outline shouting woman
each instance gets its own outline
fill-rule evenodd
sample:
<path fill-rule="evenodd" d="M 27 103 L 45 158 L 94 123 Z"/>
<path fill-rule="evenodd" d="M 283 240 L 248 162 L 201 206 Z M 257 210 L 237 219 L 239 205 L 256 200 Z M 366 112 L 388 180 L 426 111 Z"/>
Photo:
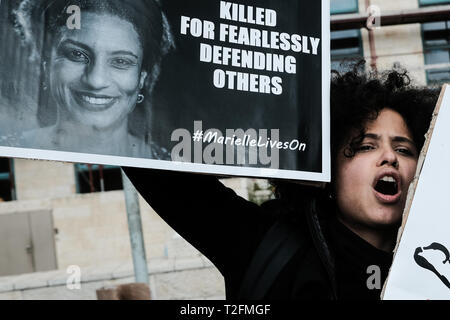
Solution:
<path fill-rule="evenodd" d="M 386 279 L 392 260 L 392 252 L 395 245 L 409 186 L 415 175 L 418 158 L 437 98 L 437 91 L 412 86 L 406 73 L 393 70 L 381 75 L 369 75 L 361 73 L 358 65 L 353 71 L 343 74 L 333 74 L 331 88 L 331 126 L 332 182 L 324 189 L 317 189 L 283 181 L 275 181 L 277 199 L 269 201 L 260 206 L 245 200 L 221 184 L 216 177 L 130 168 L 124 169 L 138 190 L 158 214 L 182 236 L 214 263 L 224 277 L 227 299 L 380 299 L 381 285 L 368 285 L 368 280 L 374 270 L 380 270 L 380 284 Z"/>

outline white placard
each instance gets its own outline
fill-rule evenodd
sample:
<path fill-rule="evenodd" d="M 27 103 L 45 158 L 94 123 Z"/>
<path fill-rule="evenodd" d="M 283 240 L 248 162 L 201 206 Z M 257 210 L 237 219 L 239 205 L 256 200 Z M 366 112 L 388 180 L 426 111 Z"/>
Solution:
<path fill-rule="evenodd" d="M 401 235 L 389 276 L 386 282 L 382 298 L 387 300 L 400 299 L 428 300 L 443 299 L 450 299 L 450 258 L 449 254 L 450 246 L 450 150 L 450 86 L 444 85 L 435 113 L 439 115 L 434 118 L 428 134 L 428 139 L 422 152 L 422 158 L 426 154 L 423 166 L 420 160 L 417 173 L 416 179 L 410 188 L 410 195 L 405 210 L 405 216 Z"/>

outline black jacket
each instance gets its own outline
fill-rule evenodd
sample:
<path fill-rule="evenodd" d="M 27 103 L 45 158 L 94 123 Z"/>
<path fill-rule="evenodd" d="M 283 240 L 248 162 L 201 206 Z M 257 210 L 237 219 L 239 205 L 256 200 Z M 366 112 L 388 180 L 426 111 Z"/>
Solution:
<path fill-rule="evenodd" d="M 268 299 L 337 299 L 337 293 L 334 260 L 331 254 L 315 209 L 316 205 L 315 201 L 308 201 L 309 204 L 296 222 L 284 218 L 283 212 L 284 208 L 280 200 L 271 200 L 259 206 L 240 197 L 232 190 L 225 187 L 216 177 L 184 173 L 131 168 L 123 168 L 126 173 L 139 192 L 157 213 L 175 230 L 209 259 L 218 269 L 224 277 L 227 299 L 235 299 L 240 297 L 240 291 L 244 276 L 258 247 L 266 234 L 276 221 L 285 220 L 285 224 L 298 235 L 301 247 L 281 270 L 263 298 Z"/>

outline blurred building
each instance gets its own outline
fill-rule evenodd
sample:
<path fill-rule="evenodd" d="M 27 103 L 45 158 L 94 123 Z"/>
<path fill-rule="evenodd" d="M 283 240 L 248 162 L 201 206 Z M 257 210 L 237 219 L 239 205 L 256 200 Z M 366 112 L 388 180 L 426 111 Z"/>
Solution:
<path fill-rule="evenodd" d="M 134 281 L 130 244 L 120 169 L 115 167 L 0 158 L 0 299 L 95 299 L 95 290 L 103 286 Z M 406 67 L 417 85 L 435 85 L 450 80 L 450 15 L 440 21 L 410 24 L 401 24 L 371 29 L 361 28 L 333 31 L 331 35 L 332 68 L 343 71 L 347 66 L 341 62 L 351 59 L 367 59 L 367 69 L 380 71 L 394 67 Z M 155 299 L 192 299 L 224 298 L 223 278 L 211 263 L 167 226 L 141 198 L 141 211 L 152 294 Z M 444 0 L 331 0 L 331 15 L 336 16 L 365 15 L 370 6 L 374 6 L 382 14 L 395 11 L 439 8 L 450 3 Z M 266 180 L 248 179 L 227 179 L 223 181 L 245 198 L 260 202 L 272 196 Z M 67 285 L 75 274 L 71 265 L 80 270 L 81 289 L 69 289 Z"/>

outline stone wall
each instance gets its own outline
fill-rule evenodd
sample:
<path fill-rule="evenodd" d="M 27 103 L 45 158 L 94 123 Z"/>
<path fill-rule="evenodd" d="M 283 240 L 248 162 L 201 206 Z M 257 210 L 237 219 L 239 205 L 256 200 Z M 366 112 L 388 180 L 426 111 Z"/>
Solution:
<path fill-rule="evenodd" d="M 132 265 L 126 264 L 112 264 L 85 268 L 81 268 L 80 289 L 71 289 L 66 285 L 70 275 L 64 270 L 28 274 L 17 276 L 0 278 L 0 300 L 97 300 L 96 290 L 106 287 L 135 282 Z M 212 299 L 220 300 L 225 298 L 224 284 L 223 277 L 211 263 L 211 262 L 202 256 L 186 259 L 151 259 L 148 264 L 152 300 L 178 300 L 193 299 L 197 300 Z"/>
<path fill-rule="evenodd" d="M 15 160 L 16 183 L 19 200 L 0 203 L 0 214 L 5 214 L 44 210 L 48 210 L 52 212 L 58 270 L 47 272 L 41 272 L 0 278 L 0 299 L 96 299 L 95 290 L 109 285 L 134 282 L 133 278 L 132 261 L 125 204 L 123 191 L 115 191 L 87 194 L 75 194 L 75 172 L 73 164 L 43 161 Z M 144 238 L 149 267 L 151 291 L 154 299 L 196 299 L 225 298 L 223 278 L 214 266 L 164 222 L 140 196 L 140 205 Z M 239 179 L 233 178 L 221 180 L 225 185 L 235 190 L 237 194 L 248 199 L 256 180 Z M 82 290 L 69 290 L 66 286 L 67 276 L 66 269 L 74 264 L 82 270 Z"/>
<path fill-rule="evenodd" d="M 18 201 L 0 203 L 0 214 L 18 213 L 27 211 L 48 210 L 52 211 L 58 269 L 64 269 L 71 265 L 77 265 L 81 267 L 87 267 L 92 265 L 122 263 L 126 261 L 132 261 L 124 196 L 123 191 L 115 191 L 87 194 L 75 194 L 74 169 L 72 164 L 44 161 L 16 160 L 15 164 Z M 140 204 L 142 223 L 146 249 L 146 255 L 148 259 L 171 257 L 194 257 L 199 255 L 198 251 L 183 240 L 164 222 L 140 196 Z M 231 188 L 244 198 L 248 198 L 247 179 L 223 179 L 223 183 Z"/>

